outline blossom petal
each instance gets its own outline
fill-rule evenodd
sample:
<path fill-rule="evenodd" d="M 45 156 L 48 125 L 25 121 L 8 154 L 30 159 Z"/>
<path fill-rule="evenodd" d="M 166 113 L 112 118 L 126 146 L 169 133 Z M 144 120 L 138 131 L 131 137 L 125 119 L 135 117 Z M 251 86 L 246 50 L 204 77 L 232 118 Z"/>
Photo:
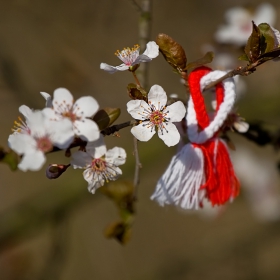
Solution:
<path fill-rule="evenodd" d="M 101 69 L 112 74 L 118 71 L 116 68 L 116 67 L 109 65 L 105 63 L 101 63 L 100 65 L 100 69 Z"/>
<path fill-rule="evenodd" d="M 244 24 L 250 21 L 251 15 L 248 10 L 242 7 L 234 7 L 229 9 L 228 9 L 225 14 L 225 18 L 228 24 L 231 25 L 239 25 L 240 22 Z"/>
<path fill-rule="evenodd" d="M 81 137 L 81 139 L 88 141 L 94 141 L 98 139 L 100 134 L 99 129 L 96 123 L 93 121 L 89 119 L 85 119 L 81 121 L 76 120 L 74 123 L 74 130 L 75 134 Z"/>
<path fill-rule="evenodd" d="M 153 41 L 149 41 L 151 42 L 148 42 L 146 46 L 146 50 L 144 51 L 143 55 L 145 55 L 152 59 L 158 56 L 159 54 L 159 46 Z"/>
<path fill-rule="evenodd" d="M 73 107 L 73 111 L 78 117 L 82 116 L 83 117 L 92 117 L 97 111 L 99 107 L 99 106 L 96 100 L 91 96 L 85 96 L 76 100 L 76 101 Z"/>
<path fill-rule="evenodd" d="M 110 181 L 111 179 L 112 181 L 118 179 L 119 176 L 122 175 L 122 171 L 119 167 L 115 166 L 114 165 L 114 169 L 111 171 L 115 173 L 110 177 Z"/>
<path fill-rule="evenodd" d="M 150 89 L 149 94 L 148 92 L 148 97 L 149 103 L 153 104 L 156 108 L 157 109 L 159 110 L 166 105 L 167 101 L 167 97 L 166 93 L 162 87 L 158 85 L 153 85 Z"/>
<path fill-rule="evenodd" d="M 180 135 L 176 127 L 173 123 L 169 122 L 165 124 L 166 129 L 158 130 L 158 134 L 159 138 L 161 138 L 168 147 L 173 146 L 177 144 L 180 140 Z"/>
<path fill-rule="evenodd" d="M 118 70 L 119 71 L 123 71 L 128 70 L 130 66 L 125 64 L 120 64 L 122 65 L 116 66 L 117 71 Z"/>
<path fill-rule="evenodd" d="M 148 56 L 144 54 L 140 54 L 142 55 L 139 55 L 131 65 L 133 66 L 134 65 L 138 64 L 142 62 L 148 62 L 152 60 L 153 59 Z"/>
<path fill-rule="evenodd" d="M 28 127 L 29 127 L 31 135 L 34 137 L 38 138 L 42 137 L 46 135 L 45 122 L 48 119 L 46 119 L 44 114 L 43 111 L 36 111 L 31 114 L 30 114 L 26 121 Z"/>
<path fill-rule="evenodd" d="M 138 140 L 146 142 L 147 141 L 151 139 L 152 137 L 156 132 L 154 126 L 152 129 L 149 125 L 149 123 L 150 122 L 146 121 L 138 125 L 133 127 L 131 130 L 131 132 Z"/>
<path fill-rule="evenodd" d="M 106 161 L 111 163 L 117 166 L 124 164 L 126 160 L 126 153 L 124 149 L 119 147 L 114 147 L 113 149 L 109 149 L 106 154 Z"/>
<path fill-rule="evenodd" d="M 88 168 L 83 173 L 84 178 L 88 183 L 88 190 L 93 194 L 95 193 L 96 189 L 104 185 L 105 181 L 103 177 L 98 175 L 97 173 L 93 173 L 92 169 Z"/>
<path fill-rule="evenodd" d="M 26 153 L 32 153 L 36 148 L 37 144 L 34 138 L 31 136 L 27 134 L 11 134 L 8 139 L 8 143 L 10 148 L 17 153 L 21 155 L 21 154 Z"/>
<path fill-rule="evenodd" d="M 26 118 L 28 118 L 31 114 L 32 116 L 33 111 L 27 106 L 25 105 L 21 105 L 19 108 L 19 112 Z"/>
<path fill-rule="evenodd" d="M 61 118 L 57 116 L 57 115 L 54 109 L 53 109 L 49 107 L 45 108 L 42 111 L 42 112 L 46 117 L 47 118 L 50 120 L 60 120 Z"/>
<path fill-rule="evenodd" d="M 52 107 L 52 100 L 51 95 L 45 92 L 40 92 L 41 95 L 45 98 L 46 102 L 45 107 L 50 108 Z"/>
<path fill-rule="evenodd" d="M 74 139 L 74 134 L 72 122 L 68 119 L 64 118 L 64 119 L 57 121 L 52 121 L 46 120 L 46 124 L 45 125 L 47 130 L 47 134 L 48 134 L 54 146 L 55 146 L 61 149 L 65 149 L 68 148 L 73 141 Z"/>
<path fill-rule="evenodd" d="M 245 133 L 247 132 L 249 128 L 249 124 L 243 121 L 236 121 L 238 122 L 234 122 L 233 125 L 236 130 L 240 133 Z"/>
<path fill-rule="evenodd" d="M 186 108 L 184 104 L 180 101 L 178 101 L 168 106 L 167 107 L 165 111 L 164 109 L 164 112 L 168 112 L 166 116 L 166 118 L 168 118 L 170 122 L 180 122 L 184 117 L 186 113 Z"/>
<path fill-rule="evenodd" d="M 132 100 L 127 103 L 127 110 L 128 112 L 134 119 L 143 120 L 147 119 L 148 112 L 152 111 L 151 110 L 149 106 L 145 101 L 141 100 Z"/>
<path fill-rule="evenodd" d="M 105 155 L 107 150 L 106 147 L 104 140 L 104 136 L 100 135 L 100 136 L 97 140 L 90 142 L 87 143 L 86 148 L 86 152 L 93 158 L 99 158 Z"/>
<path fill-rule="evenodd" d="M 118 71 L 124 71 L 129 69 L 129 66 L 125 65 L 126 64 L 121 64 L 121 65 L 114 67 L 116 66 L 112 66 L 105 63 L 101 63 L 100 65 L 100 69 L 101 69 L 112 74 Z"/>
<path fill-rule="evenodd" d="M 274 25 L 277 17 L 277 14 L 275 8 L 269 3 L 261 3 L 263 4 L 259 5 L 256 11 L 255 15 L 253 19 L 256 24 L 259 24 L 265 22 L 269 24 L 270 25 Z"/>
<path fill-rule="evenodd" d="M 38 150 L 35 150 L 31 153 L 25 153 L 21 161 L 18 165 L 18 168 L 23 171 L 27 171 L 28 170 L 33 171 L 37 171 L 41 169 L 46 160 L 44 153 Z"/>
<path fill-rule="evenodd" d="M 85 168 L 91 165 L 92 159 L 92 158 L 88 153 L 80 151 L 78 151 L 74 153 L 73 152 L 72 157 L 71 164 L 75 170 L 76 169 L 78 168 L 80 169 Z"/>
<path fill-rule="evenodd" d="M 59 88 L 54 91 L 53 103 L 53 107 L 56 112 L 60 112 L 69 111 L 73 104 L 73 96 L 70 92 L 70 91 L 65 88 Z"/>

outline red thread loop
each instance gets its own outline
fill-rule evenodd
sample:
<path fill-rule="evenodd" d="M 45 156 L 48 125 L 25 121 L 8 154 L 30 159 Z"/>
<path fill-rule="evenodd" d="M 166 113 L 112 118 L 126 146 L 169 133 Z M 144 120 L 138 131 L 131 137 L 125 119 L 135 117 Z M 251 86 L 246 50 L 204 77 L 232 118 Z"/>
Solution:
<path fill-rule="evenodd" d="M 206 197 L 211 201 L 212 205 L 220 205 L 225 203 L 229 200 L 232 199 L 238 195 L 240 186 L 235 174 L 229 155 L 227 148 L 223 141 L 217 137 L 217 132 L 214 137 L 213 137 L 204 143 L 200 144 L 192 143 L 193 146 L 202 150 L 204 158 L 204 165 L 205 183 L 200 185 L 200 190 L 206 190 Z M 209 68 L 204 66 L 196 69 L 189 74 L 189 87 L 195 110 L 197 122 L 201 130 L 204 130 L 210 123 L 209 117 L 206 108 L 203 95 L 202 95 L 200 82 L 202 77 L 213 71 Z M 224 100 L 225 92 L 223 84 L 219 83 L 215 88 L 217 105 L 216 108 L 216 113 L 219 111 L 220 107 Z"/>

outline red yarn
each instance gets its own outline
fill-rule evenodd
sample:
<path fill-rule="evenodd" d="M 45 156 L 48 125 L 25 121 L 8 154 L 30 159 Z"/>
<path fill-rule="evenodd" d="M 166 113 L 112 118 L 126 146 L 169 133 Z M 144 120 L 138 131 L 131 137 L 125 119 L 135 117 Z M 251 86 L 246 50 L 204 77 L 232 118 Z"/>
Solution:
<path fill-rule="evenodd" d="M 236 197 L 239 193 L 239 189 L 240 185 L 238 180 L 235 174 L 231 160 L 226 146 L 223 141 L 218 138 L 210 140 L 205 143 L 206 148 L 208 155 L 211 159 L 213 163 L 205 165 L 206 174 L 210 174 L 214 173 L 213 178 L 215 179 L 209 179 L 206 186 L 207 194 L 208 199 L 211 201 L 212 205 L 218 205 L 225 204 L 229 200 Z"/>
<path fill-rule="evenodd" d="M 209 117 L 206 110 L 206 106 L 204 100 L 200 87 L 200 82 L 201 78 L 212 71 L 209 67 L 202 66 L 202 67 L 197 68 L 190 73 L 188 83 L 189 81 L 189 87 L 191 95 L 193 100 L 194 106 L 194 108 L 196 112 L 196 116 L 198 123 L 199 127 L 202 129 L 206 128 L 209 124 L 210 122 Z M 221 83 L 220 83 L 216 85 L 216 102 L 217 100 L 216 113 L 219 109 L 220 105 L 223 101 L 224 95 L 224 89 Z"/>
<path fill-rule="evenodd" d="M 202 144 L 192 143 L 193 146 L 202 150 L 204 157 L 204 169 L 206 181 L 199 189 L 206 189 L 206 197 L 211 201 L 212 205 L 222 205 L 232 198 L 236 197 L 239 193 L 239 182 L 235 175 L 235 173 L 229 156 L 227 148 L 223 142 L 223 141 L 217 138 L 217 132 L 213 138 Z M 200 87 L 200 81 L 202 77 L 212 71 L 210 68 L 202 66 L 196 69 L 189 74 L 189 87 L 193 102 L 199 127 L 203 130 L 210 124 L 209 116 L 208 116 L 203 96 Z M 224 86 L 220 83 L 216 85 L 216 102 L 217 100 L 216 112 L 219 110 L 220 106 L 224 99 Z"/>

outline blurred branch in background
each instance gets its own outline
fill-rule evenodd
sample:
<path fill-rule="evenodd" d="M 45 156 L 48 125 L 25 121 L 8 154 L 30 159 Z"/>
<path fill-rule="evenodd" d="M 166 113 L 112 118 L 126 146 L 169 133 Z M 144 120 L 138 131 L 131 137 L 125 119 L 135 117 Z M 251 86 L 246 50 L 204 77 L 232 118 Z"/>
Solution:
<path fill-rule="evenodd" d="M 140 13 L 138 30 L 139 32 L 139 42 L 140 48 L 142 51 L 146 48 L 146 44 L 149 42 L 151 34 L 151 28 L 152 6 L 152 0 L 141 0 L 141 4 L 139 6 L 136 1 L 131 1 L 135 6 Z M 148 67 L 149 67 L 148 63 L 142 63 L 137 73 L 138 78 L 142 87 L 142 88 L 146 89 L 148 85 Z"/>
<path fill-rule="evenodd" d="M 70 188 L 66 185 L 56 189 L 48 189 L 42 193 L 25 201 L 21 204 L 5 212 L 0 215 L 0 250 L 4 250 L 3 249 L 16 241 L 20 241 L 24 237 L 28 237 L 36 231 L 44 226 L 48 223 L 56 222 L 60 222 L 77 206 L 87 198 L 90 198 L 83 188 Z"/>
<path fill-rule="evenodd" d="M 44 267 L 40 274 L 41 275 L 35 279 L 42 280 L 46 280 L 50 279 L 54 280 L 59 279 L 62 272 L 61 268 L 63 264 L 66 259 L 67 254 L 67 250 L 69 239 L 67 238 L 69 235 L 68 218 L 67 220 L 68 214 L 64 212 L 57 213 L 53 220 L 53 226 L 51 238 L 51 246 L 49 255 Z"/>

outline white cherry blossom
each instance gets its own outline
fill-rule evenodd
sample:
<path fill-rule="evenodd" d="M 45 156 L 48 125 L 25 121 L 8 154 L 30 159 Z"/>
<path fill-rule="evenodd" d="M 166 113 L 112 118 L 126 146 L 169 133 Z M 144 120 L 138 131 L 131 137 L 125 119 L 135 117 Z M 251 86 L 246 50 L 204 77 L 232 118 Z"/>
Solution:
<path fill-rule="evenodd" d="M 70 123 L 66 120 L 62 120 L 58 122 L 53 122 L 47 119 L 41 111 L 35 111 L 35 112 L 27 110 L 28 112 L 28 116 L 26 119 L 26 127 L 28 127 L 28 131 L 18 131 L 14 133 L 9 136 L 8 141 L 9 147 L 17 153 L 22 156 L 21 162 L 18 164 L 18 168 L 24 171 L 30 170 L 35 171 L 39 170 L 45 162 L 45 153 L 50 152 L 53 148 L 55 146 L 61 149 L 67 148 L 72 141 L 72 127 Z"/>
<path fill-rule="evenodd" d="M 106 147 L 104 143 L 103 136 L 102 136 L 96 141 L 87 143 L 85 152 L 81 151 L 78 151 L 72 155 L 72 159 L 71 164 L 75 169 L 85 169 L 83 173 L 84 178 L 88 183 L 88 190 L 93 194 L 95 193 L 96 189 L 102 186 L 107 182 L 115 180 L 122 174 L 122 170 L 117 166 L 124 164 L 126 159 L 126 153 L 124 149 L 119 147 L 115 147 L 107 151 Z"/>
<path fill-rule="evenodd" d="M 90 119 L 97 111 L 99 107 L 98 103 L 93 97 L 89 96 L 85 96 L 80 98 L 74 103 L 73 96 L 67 89 L 63 88 L 57 88 L 54 92 L 52 103 L 52 108 L 47 107 L 43 111 L 46 116 L 50 119 L 55 121 L 59 121 L 63 119 L 67 120 L 71 123 L 73 127 L 73 131 L 72 136 L 77 135 L 82 139 L 88 141 L 92 141 L 97 140 L 100 134 L 98 126 L 94 121 Z M 45 93 L 40 93 L 45 97 L 47 102 L 46 107 L 49 103 L 49 96 Z"/>
<path fill-rule="evenodd" d="M 225 15 L 227 25 L 220 26 L 215 35 L 216 40 L 220 43 L 227 43 L 234 44 L 238 46 L 245 45 L 252 31 L 252 20 L 257 25 L 264 22 L 268 24 L 274 26 L 276 19 L 276 12 L 274 8 L 271 4 L 267 3 L 263 3 L 257 7 L 255 13 L 252 13 L 248 10 L 242 7 L 234 7 L 228 10 Z"/>
<path fill-rule="evenodd" d="M 161 138 L 167 146 L 172 146 L 177 145 L 180 139 L 180 135 L 176 127 L 172 122 L 180 122 L 184 117 L 186 113 L 186 109 L 184 105 L 180 100 L 166 107 L 167 100 L 167 96 L 163 88 L 158 85 L 153 85 L 148 94 L 148 103 L 143 100 L 132 100 L 127 103 L 127 109 L 128 111 L 134 119 L 140 120 L 140 123 L 132 128 L 131 132 L 138 140 L 142 141 L 146 141 L 150 140 L 157 130 L 159 138 Z"/>
<path fill-rule="evenodd" d="M 139 51 L 140 47 L 139 45 L 136 45 L 132 48 L 125 48 L 121 51 L 117 50 L 115 54 L 123 63 L 121 65 L 117 66 L 112 66 L 105 63 L 101 63 L 100 65 L 100 69 L 101 69 L 112 74 L 118 71 L 124 71 L 129 69 L 135 65 L 136 65 L 142 62 L 148 62 L 159 55 L 159 46 L 153 41 L 149 41 L 146 46 L 146 49 L 143 54 L 139 55 Z"/>

